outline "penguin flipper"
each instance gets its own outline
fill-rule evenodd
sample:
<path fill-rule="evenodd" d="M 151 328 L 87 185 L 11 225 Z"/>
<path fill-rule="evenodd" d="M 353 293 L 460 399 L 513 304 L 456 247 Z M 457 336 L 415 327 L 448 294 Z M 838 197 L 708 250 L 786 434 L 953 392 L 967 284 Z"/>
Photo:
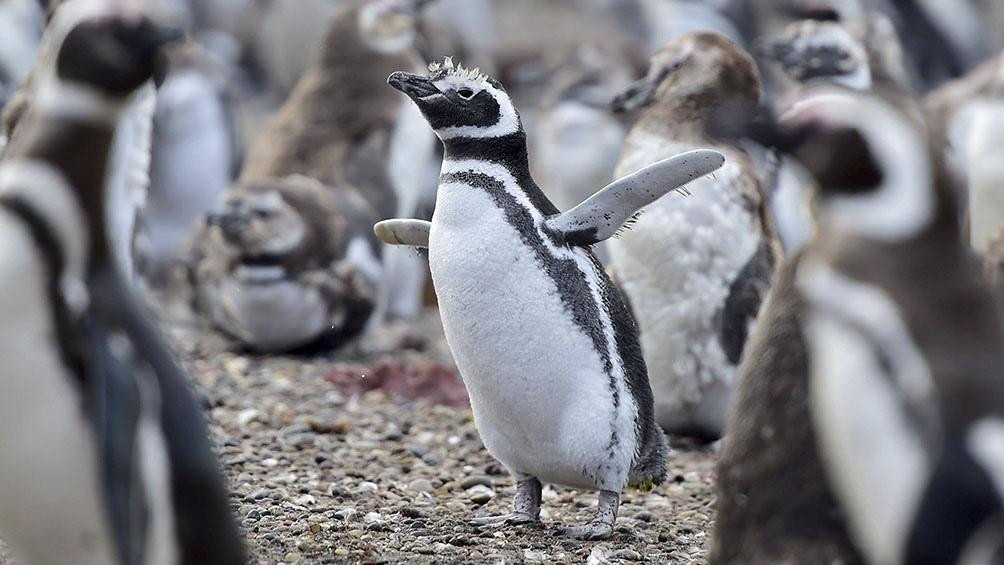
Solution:
<path fill-rule="evenodd" d="M 164 338 L 113 266 L 108 266 L 91 275 L 89 279 L 91 313 L 110 332 L 120 334 L 128 340 L 137 376 L 140 372 L 150 375 L 159 395 L 159 423 L 166 445 L 171 493 L 171 503 L 179 529 L 176 533 L 183 561 L 187 563 L 216 563 L 230 565 L 246 563 L 243 543 L 230 510 L 228 493 L 209 439 L 208 431 L 187 376 L 175 360 Z"/>
<path fill-rule="evenodd" d="M 725 157 L 717 151 L 706 149 L 699 149 L 662 160 L 611 183 L 569 211 L 554 216 L 545 221 L 545 225 L 550 231 L 560 235 L 568 243 L 579 246 L 589 246 L 605 240 L 613 236 L 645 206 L 692 181 L 717 170 L 725 163 Z"/>
<path fill-rule="evenodd" d="M 373 228 L 376 237 L 386 244 L 422 248 L 428 248 L 431 223 L 425 220 L 411 219 L 388 219 L 375 224 Z"/>

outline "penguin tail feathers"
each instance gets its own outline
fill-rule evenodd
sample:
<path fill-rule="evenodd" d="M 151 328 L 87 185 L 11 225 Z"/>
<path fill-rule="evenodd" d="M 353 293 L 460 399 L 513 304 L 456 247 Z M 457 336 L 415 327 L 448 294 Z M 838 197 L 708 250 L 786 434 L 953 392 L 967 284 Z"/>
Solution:
<path fill-rule="evenodd" d="M 657 427 L 650 435 L 649 441 L 643 442 L 643 447 L 634 462 L 628 478 L 628 486 L 646 493 L 664 482 L 667 472 L 667 462 L 669 451 L 669 446 L 665 434 Z"/>

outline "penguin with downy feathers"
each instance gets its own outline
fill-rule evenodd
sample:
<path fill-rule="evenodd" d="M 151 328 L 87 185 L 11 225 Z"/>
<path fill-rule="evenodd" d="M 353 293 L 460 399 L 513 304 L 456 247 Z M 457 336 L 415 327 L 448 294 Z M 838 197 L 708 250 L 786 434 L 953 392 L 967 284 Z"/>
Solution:
<path fill-rule="evenodd" d="M 487 449 L 509 470 L 518 483 L 513 512 L 507 516 L 479 518 L 476 522 L 487 526 L 537 522 L 543 481 L 600 491 L 597 515 L 589 524 L 566 531 L 581 539 L 604 539 L 612 534 L 622 488 L 629 484 L 658 484 L 664 479 L 667 441 L 654 421 L 652 399 L 635 324 L 622 298 L 588 247 L 614 235 L 640 208 L 670 191 L 721 166 L 723 155 L 713 151 L 695 151 L 657 164 L 610 185 L 571 210 L 561 214 L 536 185 L 529 171 L 526 137 L 516 109 L 499 81 L 455 65 L 450 59 L 430 66 L 429 77 L 397 71 L 388 78 L 391 85 L 410 96 L 444 144 L 445 154 L 432 224 L 398 219 L 376 225 L 375 232 L 387 242 L 427 247 L 446 337 L 469 394 L 478 430 Z"/>
<path fill-rule="evenodd" d="M 130 10 L 98 2 L 77 0 L 63 4 L 53 17 L 33 89 L 33 101 L 0 165 L 0 263 L 5 274 L 0 308 L 3 312 L 0 344 L 6 361 L 0 375 L 6 392 L 0 400 L 5 425 L 0 426 L 0 535 L 22 563 L 171 563 L 240 564 L 246 560 L 226 492 L 193 394 L 159 333 L 117 271 L 105 233 L 105 178 L 117 120 L 122 116 L 129 94 L 151 77 L 160 46 L 179 35 Z"/>
<path fill-rule="evenodd" d="M 414 45 L 414 22 L 422 0 L 356 0 L 346 3 L 332 21 L 318 58 L 299 82 L 282 108 L 250 149 L 238 181 L 225 194 L 219 210 L 197 226 L 192 238 L 190 263 L 201 308 L 219 328 L 249 349 L 275 352 L 318 346 L 329 348 L 343 344 L 394 307 L 398 298 L 412 298 L 400 308 L 405 314 L 418 312 L 427 275 L 422 261 L 403 249 L 383 254 L 369 227 L 377 220 L 396 215 L 415 215 L 422 202 L 420 178 L 434 156 L 434 139 L 415 110 L 386 88 L 385 77 L 395 69 L 421 67 Z M 338 231 L 327 241 L 313 235 Z"/>
<path fill-rule="evenodd" d="M 641 340 L 655 396 L 657 421 L 668 432 L 712 441 L 721 436 L 735 371 L 781 251 L 769 219 L 763 182 L 751 156 L 736 139 L 715 134 L 711 123 L 723 113 L 751 111 L 759 102 L 759 76 L 751 56 L 720 34 L 702 32 L 685 35 L 653 55 L 649 73 L 612 102 L 618 111 L 642 110 L 627 138 L 616 173 L 623 176 L 676 153 L 705 146 L 713 147 L 726 155 L 726 165 L 712 176 L 695 182 L 692 198 L 663 199 L 648 207 L 631 229 L 608 243 L 612 270 L 635 312 L 641 329 Z"/>

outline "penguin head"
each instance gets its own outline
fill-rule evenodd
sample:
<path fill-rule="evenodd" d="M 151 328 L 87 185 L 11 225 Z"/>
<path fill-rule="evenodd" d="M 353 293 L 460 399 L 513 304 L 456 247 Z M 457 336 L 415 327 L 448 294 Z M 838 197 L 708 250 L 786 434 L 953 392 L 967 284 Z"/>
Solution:
<path fill-rule="evenodd" d="M 460 65 L 455 65 L 449 56 L 442 64 L 434 63 L 429 66 L 429 77 L 399 71 L 391 74 L 388 80 L 390 85 L 406 94 L 414 101 L 438 136 L 444 141 L 455 138 L 495 138 L 523 132 L 518 113 L 508 94 L 499 82 L 482 74 L 476 69 L 467 69 Z"/>
<path fill-rule="evenodd" d="M 803 20 L 789 24 L 779 37 L 760 42 L 757 46 L 758 55 L 779 65 L 786 75 L 797 82 L 804 83 L 816 80 L 828 80 L 860 91 L 871 87 L 872 79 L 865 46 L 853 36 L 847 28 L 839 23 L 827 21 Z"/>
<path fill-rule="evenodd" d="M 760 96 L 760 76 L 752 57 L 736 44 L 721 34 L 710 32 L 693 32 L 685 35 L 663 47 L 652 56 L 647 76 L 630 86 L 613 100 L 612 109 L 616 112 L 632 111 L 658 103 L 684 104 L 694 110 L 718 108 L 723 103 L 739 102 L 756 105 Z"/>
<path fill-rule="evenodd" d="M 228 194 L 220 211 L 207 215 L 206 222 L 210 227 L 218 229 L 224 241 L 236 249 L 238 255 L 248 259 L 281 258 L 298 250 L 308 238 L 308 226 L 296 209 L 287 202 L 277 190 L 271 190 L 266 187 L 244 187 L 248 190 L 232 191 Z"/>
<path fill-rule="evenodd" d="M 358 15 L 358 24 L 361 35 L 369 46 L 376 51 L 389 54 L 401 52 L 412 47 L 416 37 L 416 24 L 420 10 L 432 0 L 372 0 L 360 9 Z"/>
<path fill-rule="evenodd" d="M 78 0 L 61 4 L 50 25 L 52 38 L 54 79 L 62 83 L 78 85 L 112 98 L 123 98 L 152 77 L 161 61 L 161 48 L 183 36 L 180 30 L 158 24 L 138 10 L 129 7 L 94 2 L 90 0 Z"/>
<path fill-rule="evenodd" d="M 927 229 L 946 207 L 946 178 L 922 120 L 907 102 L 899 99 L 828 85 L 808 88 L 794 100 L 780 118 L 781 127 L 789 136 L 786 149 L 813 174 L 819 186 L 820 224 L 834 231 L 873 240 L 894 242 L 912 239 Z"/>

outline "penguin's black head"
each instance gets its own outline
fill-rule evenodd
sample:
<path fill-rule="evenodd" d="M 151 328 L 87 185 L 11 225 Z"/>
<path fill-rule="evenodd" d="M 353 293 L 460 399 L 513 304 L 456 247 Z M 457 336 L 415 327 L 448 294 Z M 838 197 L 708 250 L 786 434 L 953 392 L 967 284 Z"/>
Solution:
<path fill-rule="evenodd" d="M 478 72 L 454 65 L 448 57 L 443 64 L 432 63 L 429 77 L 399 71 L 391 74 L 388 80 L 390 85 L 406 94 L 414 101 L 438 136 L 444 141 L 455 138 L 486 138 L 501 137 L 522 131 L 518 113 L 508 95 L 500 83 Z"/>
<path fill-rule="evenodd" d="M 807 88 L 780 117 L 780 129 L 775 139 L 760 139 L 786 151 L 802 163 L 815 177 L 819 186 L 820 222 L 839 231 L 876 240 L 897 241 L 913 237 L 929 225 L 939 211 L 938 183 L 940 178 L 931 144 L 921 120 L 897 105 L 893 99 L 833 86 Z"/>
<path fill-rule="evenodd" d="M 776 64 L 793 80 L 803 83 L 823 79 L 861 90 L 869 88 L 872 82 L 866 49 L 842 24 L 828 21 L 802 20 L 788 25 L 778 37 L 760 41 L 756 46 L 756 54 L 761 58 Z"/>
<path fill-rule="evenodd" d="M 132 11 L 118 10 L 91 15 L 76 22 L 66 31 L 55 54 L 55 69 L 56 79 L 62 82 L 86 86 L 108 96 L 117 97 L 126 96 L 153 76 L 162 62 L 161 47 L 182 37 L 180 30 L 159 25 L 140 13 Z"/>

